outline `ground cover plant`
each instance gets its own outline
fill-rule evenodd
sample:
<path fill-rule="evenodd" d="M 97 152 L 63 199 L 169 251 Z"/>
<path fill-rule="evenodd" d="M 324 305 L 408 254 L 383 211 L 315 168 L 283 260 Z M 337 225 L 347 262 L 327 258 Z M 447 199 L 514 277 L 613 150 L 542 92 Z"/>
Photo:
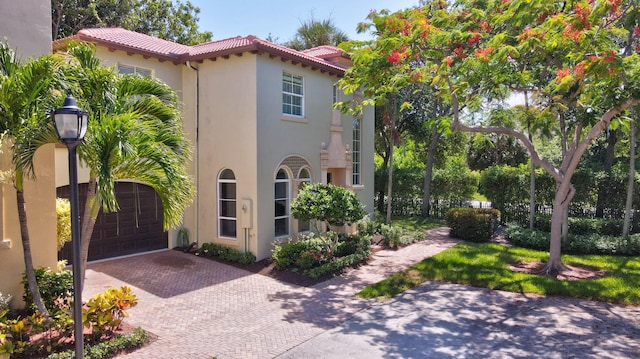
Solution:
<path fill-rule="evenodd" d="M 566 265 L 585 267 L 604 272 L 604 276 L 600 278 L 566 281 L 543 275 L 529 274 L 512 270 L 510 266 L 524 263 L 541 262 L 548 259 L 548 253 L 539 251 L 490 243 L 462 243 L 425 260 L 407 269 L 363 289 L 358 295 L 365 298 L 387 299 L 429 280 L 436 280 L 515 292 L 572 297 L 632 305 L 640 305 L 640 258 L 623 256 L 565 255 L 562 259 Z"/>
<path fill-rule="evenodd" d="M 9 300 L 3 300 L 0 309 L 0 353 L 8 353 L 13 358 L 40 358 L 50 355 L 54 358 L 71 358 L 73 345 L 73 321 L 71 314 L 73 295 L 71 272 L 62 268 L 56 272 L 43 268 L 36 270 L 38 283 L 49 311 L 49 317 L 36 310 L 27 290 L 25 297 L 26 307 L 22 310 L 10 310 L 7 304 Z M 119 288 L 111 288 L 88 299 L 83 308 L 83 325 L 85 329 L 84 341 L 87 346 L 87 358 L 106 358 L 119 351 L 138 347 L 148 341 L 147 334 L 140 328 L 129 333 L 122 330 L 122 323 L 127 314 L 127 310 L 137 305 L 138 300 L 129 287 L 124 286 Z M 25 277 L 23 284 L 26 288 L 28 284 Z"/>

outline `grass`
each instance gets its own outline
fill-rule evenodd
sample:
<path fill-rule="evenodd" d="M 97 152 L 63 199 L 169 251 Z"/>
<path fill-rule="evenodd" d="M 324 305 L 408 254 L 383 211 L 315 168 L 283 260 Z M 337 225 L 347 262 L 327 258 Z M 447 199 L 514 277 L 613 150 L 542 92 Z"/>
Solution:
<path fill-rule="evenodd" d="M 447 225 L 443 219 L 438 219 L 422 217 L 393 217 L 392 220 L 392 225 L 398 226 L 411 231 L 424 231 L 444 226 Z"/>
<path fill-rule="evenodd" d="M 521 293 L 534 293 L 546 295 L 572 297 L 631 305 L 640 305 L 640 258 L 634 257 L 599 256 L 562 256 L 565 264 L 586 266 L 606 271 L 608 275 L 604 278 L 573 281 L 563 281 L 540 275 L 533 275 L 511 271 L 507 266 L 520 262 L 547 261 L 548 253 L 544 252 L 489 243 L 478 244 L 474 243 L 463 243 L 444 251 L 437 255 L 426 259 L 404 271 L 396 273 L 384 280 L 364 288 L 358 295 L 364 298 L 388 299 L 404 291 L 414 287 L 428 280 L 442 281 Z"/>

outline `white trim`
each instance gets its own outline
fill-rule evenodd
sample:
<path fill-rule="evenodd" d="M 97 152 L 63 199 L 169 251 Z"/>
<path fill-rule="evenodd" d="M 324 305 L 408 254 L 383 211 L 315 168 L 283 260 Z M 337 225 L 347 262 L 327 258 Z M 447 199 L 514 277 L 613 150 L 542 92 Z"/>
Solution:
<path fill-rule="evenodd" d="M 10 249 L 12 244 L 11 240 L 4 239 L 0 241 L 0 249 Z"/>
<path fill-rule="evenodd" d="M 281 90 L 282 95 L 286 95 L 297 98 L 300 98 L 300 110 L 301 114 L 297 115 L 293 113 L 285 113 L 284 108 L 285 103 L 283 99 L 282 104 L 281 112 L 283 117 L 305 118 L 305 97 L 304 95 L 306 91 L 305 86 L 304 76 L 300 75 L 296 75 L 289 71 L 283 69 L 282 76 L 280 83 L 282 87 L 285 83 L 285 76 L 289 75 L 291 79 L 290 83 L 293 91 L 294 83 L 294 78 L 299 78 L 301 83 L 300 84 L 300 93 L 286 91 L 282 88 Z M 287 105 L 290 105 L 292 109 L 299 107 L 292 102 Z"/>
<path fill-rule="evenodd" d="M 362 120 L 358 118 L 354 118 L 352 122 L 352 140 L 351 147 L 352 161 L 351 186 L 363 186 L 362 179 Z M 357 121 L 359 127 L 354 126 Z M 357 181 L 353 180 L 357 178 Z"/>
<path fill-rule="evenodd" d="M 150 254 L 162 252 L 171 250 L 168 248 L 163 248 L 165 249 L 161 249 L 136 253 L 120 256 L 101 259 L 89 261 L 86 263 L 100 263 L 109 261 L 114 260 L 127 258 Z M 64 267 L 71 270 L 72 266 L 72 265 L 68 265 Z M 90 269 L 92 268 L 87 268 Z"/>
<path fill-rule="evenodd" d="M 277 201 L 281 201 L 285 200 L 285 215 L 277 216 L 274 208 L 274 236 L 277 238 L 281 238 L 290 236 L 291 232 L 291 212 L 290 210 L 292 182 L 292 175 L 290 170 L 287 166 L 282 166 L 276 171 L 276 175 L 274 179 L 274 206 Z M 287 219 L 287 229 L 286 234 L 276 234 L 276 221 Z M 282 183 L 286 184 L 285 193 L 285 197 L 276 198 L 276 191 L 275 187 L 278 183 Z M 287 179 L 278 179 L 277 175 L 281 170 L 287 175 Z"/>

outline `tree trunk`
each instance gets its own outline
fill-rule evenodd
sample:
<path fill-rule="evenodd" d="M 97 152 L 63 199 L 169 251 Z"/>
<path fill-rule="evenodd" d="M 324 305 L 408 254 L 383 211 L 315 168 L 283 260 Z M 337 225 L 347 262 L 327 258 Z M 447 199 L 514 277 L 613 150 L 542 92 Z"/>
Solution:
<path fill-rule="evenodd" d="M 385 213 L 385 195 L 384 186 L 387 184 L 385 183 L 379 187 L 380 189 L 378 195 L 379 200 L 378 203 L 378 210 L 380 214 Z M 387 154 L 383 156 L 383 161 L 382 168 L 386 168 L 388 170 L 389 157 L 387 152 Z"/>
<path fill-rule="evenodd" d="M 635 117 L 630 123 L 630 137 L 629 170 L 627 192 L 624 221 L 623 230 L 623 237 L 628 237 L 630 232 L 630 225 L 632 210 L 633 194 L 635 178 L 635 170 L 636 140 L 636 136 Z"/>
<path fill-rule="evenodd" d="M 547 275 L 551 276 L 555 276 L 560 272 L 566 269 L 561 259 L 562 231 L 564 213 L 570 202 L 575 192 L 570 183 L 566 179 L 558 185 L 553 203 L 553 210 L 551 219 L 550 248 L 549 260 L 544 270 Z"/>
<path fill-rule="evenodd" d="M 617 130 L 611 130 L 608 137 L 607 142 L 607 146 L 603 163 L 603 171 L 605 174 L 609 174 L 611 170 L 613 164 L 615 160 L 615 146 L 617 142 Z M 608 195 L 609 183 L 599 183 L 597 203 L 596 206 L 596 218 L 604 218 L 604 208 L 606 205 L 606 199 Z M 609 182 L 608 176 L 606 181 Z"/>
<path fill-rule="evenodd" d="M 30 239 L 27 222 L 26 209 L 26 204 L 23 189 L 17 189 L 16 192 L 18 212 L 20 227 L 23 250 L 25 269 L 29 290 L 37 309 L 47 318 L 50 316 L 40 294 L 35 274 L 30 245 Z M 21 182 L 20 178 L 17 182 Z"/>
<path fill-rule="evenodd" d="M 433 165 L 435 157 L 435 151 L 442 134 L 438 131 L 434 129 L 431 139 L 425 164 L 425 176 L 423 188 L 424 189 L 423 198 L 422 213 L 421 213 L 423 217 L 430 217 L 430 213 L 431 205 L 430 207 L 431 193 L 431 185 L 433 173 Z"/>
<path fill-rule="evenodd" d="M 387 225 L 391 224 L 392 204 L 393 172 L 393 162 L 394 158 L 393 154 L 395 146 L 395 128 L 397 112 L 396 107 L 395 94 L 393 94 L 391 101 L 391 122 L 389 134 L 390 138 L 389 143 L 389 167 L 388 172 L 387 195 L 387 201 L 386 223 Z"/>
<path fill-rule="evenodd" d="M 535 164 L 531 160 L 530 177 L 530 195 L 529 218 L 529 228 L 534 230 L 535 224 L 536 209 L 535 204 L 535 190 L 536 186 L 535 179 Z"/>
<path fill-rule="evenodd" d="M 97 182 L 95 178 L 90 178 L 88 183 L 85 204 L 83 214 L 81 220 L 82 220 L 81 227 L 81 261 L 80 265 L 81 281 L 81 289 L 84 289 L 84 283 L 86 267 L 90 242 L 100 208 L 95 198 Z"/>

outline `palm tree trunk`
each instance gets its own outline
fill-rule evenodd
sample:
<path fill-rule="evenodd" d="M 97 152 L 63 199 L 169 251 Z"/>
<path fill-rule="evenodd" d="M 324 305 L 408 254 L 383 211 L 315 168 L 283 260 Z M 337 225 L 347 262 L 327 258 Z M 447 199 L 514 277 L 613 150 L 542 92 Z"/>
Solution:
<path fill-rule="evenodd" d="M 49 317 L 48 311 L 41 297 L 35 275 L 35 273 L 30 246 L 30 239 L 27 222 L 26 209 L 26 204 L 24 196 L 24 192 L 22 188 L 16 190 L 17 204 L 23 250 L 25 269 L 29 290 L 37 309 L 47 318 Z M 22 182 L 18 178 L 17 182 Z"/>
<path fill-rule="evenodd" d="M 429 217 L 431 208 L 430 204 L 431 196 L 431 188 L 433 173 L 433 165 L 435 157 L 435 151 L 437 147 L 439 141 L 442 135 L 438 130 L 434 130 L 431 139 L 425 164 L 425 176 L 423 190 L 423 196 L 422 217 Z"/>
<path fill-rule="evenodd" d="M 81 289 L 84 289 L 84 283 L 86 267 L 90 242 L 97 218 L 99 210 L 99 206 L 96 202 L 96 189 L 97 183 L 96 178 L 90 178 L 88 183 L 85 203 L 81 226 L 81 261 L 80 265 L 81 279 Z"/>
<path fill-rule="evenodd" d="M 633 194 L 635 178 L 635 171 L 636 137 L 635 119 L 630 122 L 630 137 L 629 170 L 627 192 L 624 221 L 623 230 L 623 237 L 628 237 L 630 230 L 630 225 L 632 210 Z"/>

